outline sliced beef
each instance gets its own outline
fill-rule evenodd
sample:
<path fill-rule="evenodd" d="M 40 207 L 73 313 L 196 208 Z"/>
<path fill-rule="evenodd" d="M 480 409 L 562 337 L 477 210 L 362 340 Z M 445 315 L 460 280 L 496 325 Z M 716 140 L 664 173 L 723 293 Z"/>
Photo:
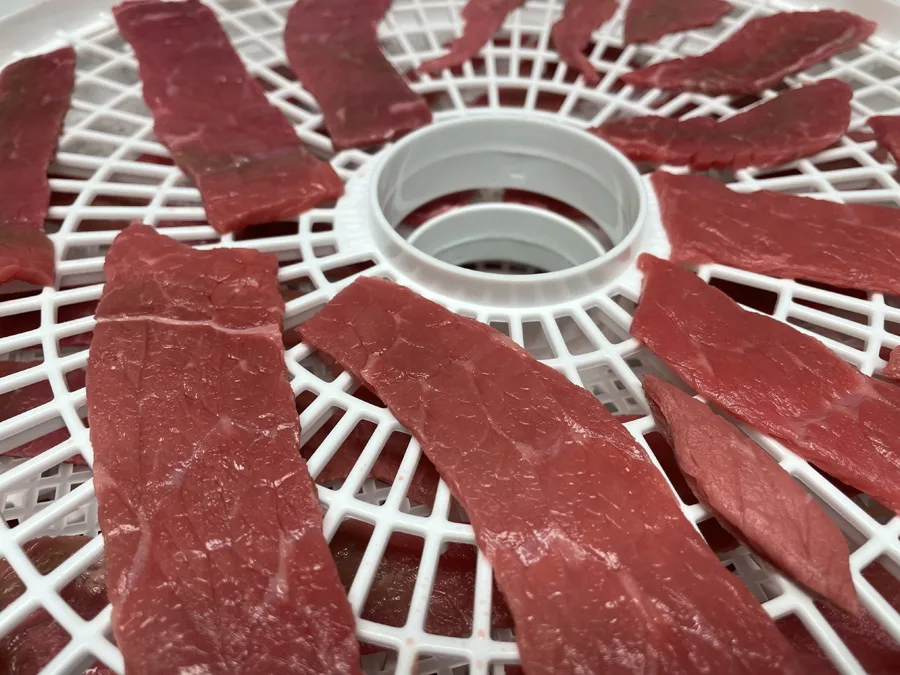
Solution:
<path fill-rule="evenodd" d="M 627 44 L 647 42 L 656 42 L 666 35 L 716 24 L 720 19 L 731 11 L 732 6 L 723 0 L 631 0 L 626 11 L 624 25 L 624 39 Z"/>
<path fill-rule="evenodd" d="M 829 79 L 789 91 L 721 122 L 709 116 L 680 120 L 656 116 L 641 116 L 610 121 L 591 131 L 617 147 L 632 160 L 677 165 L 688 165 L 697 170 L 774 166 L 815 154 L 836 142 L 847 130 L 851 117 L 852 88 L 841 80 Z"/>
<path fill-rule="evenodd" d="M 865 612 L 858 616 L 853 616 L 826 603 L 817 602 L 816 606 L 844 643 L 859 661 L 868 675 L 900 675 L 900 644 L 889 635 L 874 617 Z M 801 620 L 794 615 L 790 615 L 777 623 L 782 632 L 801 654 L 808 665 L 808 672 L 817 675 L 837 675 L 838 671 L 809 632 L 804 627 Z M 874 564 L 863 570 L 863 576 L 889 603 L 896 607 L 900 606 L 900 581 L 878 564 Z"/>
<path fill-rule="evenodd" d="M 0 423 L 53 400 L 53 390 L 48 380 L 42 380 L 36 383 L 10 391 L 0 395 Z M 69 438 L 68 430 L 64 427 L 50 432 L 36 439 L 24 443 L 4 453 L 5 457 L 34 457 L 54 447 Z M 0 377 L 4 377 L 40 364 L 40 361 L 0 361 Z M 82 368 L 66 373 L 66 383 L 71 392 L 85 387 L 85 372 Z M 84 458 L 79 454 L 64 461 L 78 465 L 86 465 Z"/>
<path fill-rule="evenodd" d="M 880 116 L 872 117 L 868 120 L 868 124 L 874 133 L 878 143 L 894 157 L 895 161 L 900 162 L 900 116 L 895 115 L 893 116 Z"/>
<path fill-rule="evenodd" d="M 55 154 L 57 143 L 70 102 L 74 81 L 76 55 L 72 48 L 67 47 L 49 53 L 19 60 L 4 68 L 0 76 L 0 199 L 0 283 L 16 280 L 47 286 L 55 283 L 53 244 L 43 231 L 51 193 L 47 176 L 47 170 Z"/>
<path fill-rule="evenodd" d="M 412 91 L 402 76 L 384 56 L 376 34 L 377 25 L 390 5 L 389 0 L 299 0 L 289 11 L 284 37 L 286 54 L 291 67 L 301 83 L 316 99 L 324 115 L 326 127 L 336 149 L 372 146 L 388 141 L 431 122 L 432 114 L 426 101 Z"/>
<path fill-rule="evenodd" d="M 269 103 L 260 84 L 249 75 L 212 11 L 197 0 L 175 3 L 158 0 L 130 0 L 112 9 L 120 32 L 132 46 L 139 63 L 144 98 L 154 117 L 154 133 L 169 149 L 177 165 L 190 176 L 199 189 L 209 223 L 219 232 L 238 231 L 246 226 L 285 219 L 341 195 L 344 187 L 332 167 L 307 152 L 287 118 Z"/>
<path fill-rule="evenodd" d="M 683 516 L 668 486 L 626 429 L 591 395 L 493 329 L 449 311 L 394 283 L 363 277 L 340 292 L 326 307 L 300 327 L 304 340 L 333 357 L 374 392 L 418 440 L 470 517 L 479 545 L 491 563 L 513 616 L 523 667 L 530 675 L 594 672 L 643 673 L 664 667 L 668 673 L 720 672 L 757 674 L 795 672 L 794 655 L 748 590 L 722 566 Z"/>
<path fill-rule="evenodd" d="M 469 0 L 461 13 L 465 24 L 462 35 L 447 45 L 448 53 L 443 56 L 426 61 L 419 66 L 419 71 L 426 73 L 436 73 L 445 68 L 451 68 L 460 66 L 477 55 L 482 48 L 502 26 L 508 14 L 522 4 L 523 0 Z"/>
<path fill-rule="evenodd" d="M 297 414 L 285 370 L 280 328 L 284 305 L 279 293 L 276 256 L 236 247 L 198 251 L 141 225 L 132 225 L 116 238 L 103 266 L 107 282 L 100 302 L 88 366 L 88 404 L 100 525 L 105 537 L 109 595 L 113 608 L 113 630 L 128 672 L 236 674 L 360 674 L 353 616 L 322 532 L 322 511 L 299 449 Z"/>
<path fill-rule="evenodd" d="M 28 616 L 0 640 L 0 671 L 6 675 L 37 675 L 71 639 L 69 633 L 53 619 L 46 610 L 40 609 Z M 102 561 L 98 561 L 90 566 L 60 592 L 60 596 L 83 620 L 92 620 L 107 604 L 105 573 Z M 89 537 L 82 536 L 39 537 L 24 544 L 22 549 L 40 574 L 49 574 L 75 552 L 90 541 Z M 4 609 L 26 591 L 25 585 L 4 559 L 0 564 L 0 610 Z M 107 670 L 98 670 L 97 673 L 112 673 Z"/>
<path fill-rule="evenodd" d="M 694 91 L 712 95 L 757 93 L 779 84 L 786 76 L 799 72 L 863 42 L 875 31 L 876 24 L 850 12 L 821 10 L 817 11 L 781 13 L 752 19 L 726 41 L 705 54 L 666 61 L 635 70 L 622 76 L 622 81 L 642 87 L 679 91 Z"/>
<path fill-rule="evenodd" d="M 643 292 L 630 331 L 698 392 L 749 425 L 782 440 L 797 453 L 837 479 L 855 487 L 896 511 L 900 506 L 900 387 L 866 376 L 837 357 L 820 342 L 770 317 L 744 310 L 731 299 L 689 271 L 646 254 L 638 262 L 645 275 Z"/>
<path fill-rule="evenodd" d="M 900 257 L 900 209 L 866 204 L 843 204 L 768 191 L 741 194 L 708 177 L 697 175 L 677 175 L 656 171 L 651 179 L 659 202 L 663 224 L 672 247 L 670 258 L 676 262 L 695 264 L 714 262 L 778 277 L 811 280 L 839 287 L 900 294 L 900 271 L 896 262 Z"/>
<path fill-rule="evenodd" d="M 891 351 L 888 363 L 883 371 L 883 375 L 894 380 L 900 380 L 900 348 L 896 348 Z"/>
<path fill-rule="evenodd" d="M 597 72 L 584 53 L 590 42 L 593 32 L 613 17 L 618 7 L 618 0 L 567 0 L 562 17 L 552 26 L 551 33 L 553 43 L 561 59 L 571 68 L 581 72 L 587 85 L 596 86 L 600 80 Z"/>
<path fill-rule="evenodd" d="M 642 382 L 654 415 L 669 440 L 680 468 L 694 492 L 719 520 L 726 524 L 764 558 L 808 588 L 852 613 L 859 613 L 860 606 L 850 572 L 847 543 L 837 526 L 812 498 L 770 455 L 704 404 L 672 385 L 648 374 Z"/>

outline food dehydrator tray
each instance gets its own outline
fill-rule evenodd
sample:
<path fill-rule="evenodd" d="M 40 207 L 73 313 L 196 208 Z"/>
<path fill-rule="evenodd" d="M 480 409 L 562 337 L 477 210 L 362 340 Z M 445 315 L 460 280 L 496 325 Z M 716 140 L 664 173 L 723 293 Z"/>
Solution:
<path fill-rule="evenodd" d="M 435 285 L 379 248 L 360 215 L 367 208 L 365 187 L 381 154 L 356 149 L 333 153 L 314 101 L 291 76 L 282 48 L 283 21 L 294 0 L 204 0 L 214 9 L 252 73 L 314 151 L 330 160 L 348 185 L 348 197 L 334 206 L 314 209 L 293 222 L 221 236 L 205 223 L 198 193 L 152 135 L 152 121 L 143 102 L 134 58 L 115 28 L 109 10 L 113 0 L 47 0 L 0 21 L 0 63 L 69 43 L 78 51 L 77 84 L 50 182 L 53 192 L 47 227 L 57 251 L 57 287 L 43 290 L 12 285 L 0 290 L 0 326 L 24 325 L 0 331 L 0 359 L 42 359 L 42 365 L 0 379 L 0 393 L 48 380 L 55 399 L 0 425 L 0 452 L 63 426 L 71 438 L 30 460 L 0 458 L 0 501 L 6 526 L 0 529 L 0 551 L 29 589 L 0 615 L 0 634 L 42 605 L 73 637 L 43 672 L 57 674 L 78 672 L 97 658 L 122 673 L 122 658 L 111 640 L 109 607 L 91 622 L 82 621 L 56 592 L 103 554 L 99 536 L 47 576 L 39 576 L 20 546 L 34 536 L 99 533 L 90 469 L 62 462 L 78 452 L 91 459 L 83 389 L 68 391 L 64 374 L 86 366 L 87 349 L 59 341 L 91 330 L 92 317 L 74 318 L 61 308 L 100 298 L 102 259 L 115 235 L 132 220 L 144 220 L 177 239 L 204 246 L 249 246 L 279 254 L 281 284 L 288 296 L 286 326 L 294 326 L 319 308 L 359 272 L 393 278 L 454 310 L 502 329 L 536 356 L 592 391 L 613 413 L 643 415 L 626 426 L 642 444 L 654 428 L 638 380 L 645 372 L 674 377 L 626 331 L 640 288 L 634 269 L 611 268 L 596 288 L 560 294 L 478 295 L 476 285 Z M 512 634 L 490 630 L 491 573 L 483 555 L 477 554 L 473 636 L 455 639 L 425 631 L 424 618 L 442 546 L 449 541 L 474 545 L 473 533 L 442 482 L 431 507 L 411 506 L 404 494 L 422 453 L 412 440 L 393 486 L 364 478 L 383 444 L 402 429 L 388 412 L 352 396 L 356 383 L 345 373 L 334 377 L 304 344 L 285 351 L 294 391 L 312 401 L 300 415 L 304 442 L 338 410 L 344 415 L 308 462 L 313 475 L 319 474 L 344 438 L 364 419 L 377 426 L 346 483 L 318 487 L 329 539 L 348 517 L 372 522 L 374 530 L 348 595 L 358 617 L 364 611 L 367 590 L 393 530 L 422 536 L 424 548 L 405 627 L 358 621 L 359 639 L 386 647 L 384 653 L 363 657 L 367 673 L 499 673 L 518 658 Z M 561 2 L 528 0 L 484 49 L 481 58 L 454 73 L 414 77 L 413 88 L 426 96 L 435 112 L 435 125 L 508 115 L 524 123 L 585 128 L 619 115 L 729 115 L 759 99 L 639 91 L 618 81 L 618 76 L 637 64 L 705 51 L 754 17 L 774 10 L 809 8 L 814 3 L 731 0 L 736 9 L 715 27 L 667 37 L 655 45 L 621 47 L 622 10 L 595 34 L 590 59 L 601 71 L 599 87 L 588 88 L 559 62 L 549 40 L 549 28 L 561 10 Z M 864 123 L 871 114 L 900 112 L 900 6 L 886 0 L 821 3 L 853 10 L 880 22 L 879 32 L 868 43 L 788 80 L 792 85 L 823 77 L 840 77 L 854 86 L 852 131 L 835 147 L 771 171 L 742 170 L 718 176 L 741 190 L 769 189 L 851 202 L 900 205 L 900 189 L 893 161 L 875 145 Z M 900 297 L 848 292 L 708 264 L 698 274 L 735 297 L 815 337 L 867 374 L 879 373 L 889 350 L 900 344 Z M 900 616 L 860 574 L 875 563 L 900 573 L 900 519 L 867 498 L 850 499 L 780 443 L 751 432 L 831 513 L 849 539 L 854 576 L 863 606 L 899 641 Z M 396 0 L 378 30 L 385 51 L 398 68 L 408 73 L 460 31 L 463 0 Z M 804 592 L 741 549 L 723 558 L 776 617 L 797 614 L 844 674 L 864 672 Z M 650 200 L 645 228 L 632 250 L 666 247 Z M 476 271 L 523 271 L 495 258 L 474 266 Z M 702 505 L 683 504 L 685 515 L 698 524 L 709 517 Z"/>

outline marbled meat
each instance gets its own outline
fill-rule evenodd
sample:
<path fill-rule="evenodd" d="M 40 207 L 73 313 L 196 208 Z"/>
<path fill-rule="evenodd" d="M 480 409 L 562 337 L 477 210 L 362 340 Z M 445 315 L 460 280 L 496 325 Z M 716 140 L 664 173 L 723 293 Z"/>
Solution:
<path fill-rule="evenodd" d="M 471 519 L 479 546 L 491 563 L 513 616 L 524 670 L 531 675 L 601 672 L 609 674 L 650 672 L 665 665 L 665 672 L 794 673 L 796 656 L 746 588 L 723 567 L 686 520 L 667 484 L 625 428 L 586 390 L 539 362 L 496 330 L 449 311 L 392 282 L 366 277 L 353 282 L 299 329 L 305 341 L 330 355 L 376 393 L 417 439 Z"/>
<path fill-rule="evenodd" d="M 900 116 L 896 115 L 886 116 L 876 116 L 869 119 L 867 123 L 874 133 L 878 144 L 886 150 L 892 155 L 896 162 L 900 162 Z"/>
<path fill-rule="evenodd" d="M 0 394 L 0 422 L 4 422 L 26 412 L 52 401 L 54 397 L 50 382 L 45 379 L 32 384 Z M 2 454 L 8 457 L 34 457 L 70 438 L 67 429 L 63 426 L 34 439 L 23 443 Z M 40 365 L 41 361 L 0 361 L 0 378 Z M 75 392 L 85 387 L 85 372 L 82 368 L 67 372 L 65 378 L 69 391 Z M 65 460 L 68 464 L 85 465 L 86 461 L 78 454 Z"/>
<path fill-rule="evenodd" d="M 88 365 L 87 396 L 100 524 L 105 539 L 109 597 L 113 607 L 113 631 L 129 674 L 206 673 L 210 675 L 304 673 L 311 675 L 361 673 L 353 616 L 322 532 L 322 512 L 311 480 L 299 453 L 299 424 L 285 369 L 280 329 L 284 305 L 278 290 L 276 256 L 247 249 L 225 248 L 200 251 L 161 235 L 146 225 L 132 225 L 116 238 L 103 266 L 107 280 L 100 303 Z"/>
<path fill-rule="evenodd" d="M 0 671 L 5 675 L 36 675 L 72 640 L 69 634 L 45 609 L 39 609 L 26 617 L 0 640 Z M 91 564 L 82 574 L 66 585 L 60 593 L 61 598 L 84 620 L 91 620 L 107 606 L 105 572 L 102 560 Z M 51 537 L 47 536 L 28 541 L 21 547 L 39 574 L 49 574 L 73 554 L 89 542 L 91 538 L 84 536 L 69 536 Z M 0 610 L 4 609 L 25 592 L 26 587 L 7 561 L 0 562 Z M 103 666 L 95 666 L 98 672 L 113 674 Z"/>
<path fill-rule="evenodd" d="M 385 57 L 376 34 L 377 25 L 390 5 L 390 0 L 299 0 L 289 11 L 284 36 L 286 54 L 291 67 L 300 82 L 315 98 L 324 116 L 325 124 L 335 149 L 375 146 L 430 123 L 432 119 L 431 110 L 425 99 L 412 91 L 403 77 Z"/>
<path fill-rule="evenodd" d="M 693 264 L 718 263 L 777 277 L 810 280 L 845 288 L 900 294 L 900 209 L 869 204 L 844 204 L 769 191 L 739 193 L 708 177 L 699 175 L 676 175 L 660 171 L 653 174 L 652 181 L 660 207 L 662 221 L 672 247 L 670 258 L 675 262 Z"/>
<path fill-rule="evenodd" d="M 863 375 L 816 340 L 771 317 L 744 310 L 728 296 L 685 269 L 645 254 L 638 262 L 645 275 L 642 295 L 630 331 L 695 390 L 749 425 L 782 440 L 786 445 L 833 477 L 860 490 L 895 511 L 900 509 L 900 387 Z"/>
<path fill-rule="evenodd" d="M 631 0 L 626 10 L 624 24 L 624 39 L 626 44 L 656 42 L 666 35 L 702 27 L 712 26 L 731 11 L 732 6 L 723 0 Z"/>
<path fill-rule="evenodd" d="M 591 40 L 593 32 L 613 17 L 619 5 L 617 0 L 566 0 L 562 17 L 552 26 L 551 33 L 553 43 L 560 57 L 571 69 L 579 71 L 588 85 L 595 86 L 600 80 L 598 73 L 584 53 Z"/>
<path fill-rule="evenodd" d="M 9 65 L 0 72 L 0 196 L 0 283 L 17 280 L 44 286 L 53 285 L 55 278 L 54 246 L 43 230 L 51 193 L 47 176 L 48 168 L 55 154 L 58 140 L 70 102 L 74 81 L 76 55 L 72 48 L 66 47 L 49 53 L 19 60 Z"/>
<path fill-rule="evenodd" d="M 269 103 L 260 84 L 249 75 L 212 11 L 197 0 L 166 2 L 159 0 L 130 0 L 112 9 L 120 31 L 133 48 L 139 64 L 144 98 L 154 117 L 154 134 L 168 147 L 176 164 L 190 176 L 200 191 L 208 221 L 219 232 L 237 231 L 247 226 L 286 219 L 343 194 L 343 183 L 329 164 L 308 153 L 284 114 Z"/>
<path fill-rule="evenodd" d="M 463 34 L 447 45 L 448 54 L 423 62 L 417 70 L 426 73 L 436 73 L 442 69 L 458 67 L 476 56 L 482 48 L 501 27 L 508 14 L 522 4 L 525 0 L 469 0 L 462 11 L 462 18 L 465 23 Z"/>
<path fill-rule="evenodd" d="M 723 121 L 710 117 L 697 117 L 681 120 L 657 116 L 642 116 L 612 120 L 590 131 L 614 145 L 632 160 L 674 165 L 688 165 L 697 170 L 775 166 L 814 154 L 832 145 L 845 133 L 850 123 L 852 88 L 841 80 L 829 79 L 788 91 Z"/>
<path fill-rule="evenodd" d="M 750 20 L 736 33 L 712 50 L 701 55 L 660 62 L 624 74 L 621 79 L 627 83 L 642 87 L 668 90 L 701 92 L 710 95 L 737 94 L 753 94 L 778 85 L 787 76 L 806 69 L 839 53 L 850 49 L 867 40 L 877 25 L 849 12 L 821 10 L 804 12 L 779 13 Z"/>
<path fill-rule="evenodd" d="M 760 447 L 704 404 L 674 386 L 648 374 L 642 381 L 654 416 L 673 448 L 679 467 L 696 495 L 718 520 L 724 523 L 761 556 L 806 587 L 852 613 L 859 613 L 860 607 L 850 571 L 848 546 L 838 527 L 812 497 Z"/>

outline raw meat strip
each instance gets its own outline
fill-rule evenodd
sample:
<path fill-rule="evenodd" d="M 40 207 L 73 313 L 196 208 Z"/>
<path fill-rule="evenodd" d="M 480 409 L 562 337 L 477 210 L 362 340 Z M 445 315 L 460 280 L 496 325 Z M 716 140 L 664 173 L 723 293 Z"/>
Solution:
<path fill-rule="evenodd" d="M 900 387 L 866 376 L 837 357 L 820 342 L 770 317 L 744 310 L 728 296 L 685 269 L 645 254 L 638 262 L 645 275 L 643 292 L 630 331 L 698 392 L 748 424 L 782 440 L 795 451 L 832 476 L 859 489 L 895 511 L 900 509 Z"/>
<path fill-rule="evenodd" d="M 376 33 L 377 24 L 390 6 L 390 0 L 299 0 L 289 11 L 284 38 L 287 58 L 298 79 L 316 99 L 323 113 L 326 127 L 336 149 L 372 146 L 388 141 L 431 122 L 432 114 L 426 101 L 412 91 L 404 79 L 383 54 Z"/>
<path fill-rule="evenodd" d="M 52 618 L 46 610 L 40 609 L 28 616 L 0 641 L 0 671 L 6 675 L 37 675 L 71 639 L 69 633 Z M 92 620 L 107 604 L 105 573 L 102 561 L 98 561 L 89 566 L 82 574 L 67 585 L 60 593 L 61 597 L 82 619 Z M 39 537 L 24 544 L 22 549 L 40 574 L 49 574 L 75 552 L 91 540 L 85 536 Z M 4 609 L 26 591 L 25 586 L 9 564 L 4 559 L 0 564 L 0 610 Z M 107 670 L 99 670 L 98 673 L 112 673 Z"/>
<path fill-rule="evenodd" d="M 684 518 L 670 489 L 625 428 L 587 391 L 536 360 L 497 331 L 449 311 L 394 283 L 363 277 L 346 288 L 300 329 L 305 341 L 332 356 L 374 392 L 418 440 L 472 520 L 479 546 L 490 560 L 513 616 L 524 670 L 531 675 L 600 672 L 610 674 L 649 672 L 665 665 L 667 673 L 721 672 L 748 673 L 796 672 L 793 654 L 747 589 L 723 567 Z"/>
<path fill-rule="evenodd" d="M 626 44 L 658 41 L 665 35 L 713 25 L 730 12 L 733 6 L 723 0 L 631 0 L 626 11 L 624 25 L 624 39 Z"/>
<path fill-rule="evenodd" d="M 0 394 L 0 423 L 53 400 L 52 388 L 48 380 L 42 380 L 31 385 Z M 34 457 L 70 438 L 67 430 L 64 426 L 3 453 L 7 457 Z M 0 378 L 39 365 L 41 361 L 0 361 Z M 70 391 L 77 391 L 85 386 L 85 370 L 79 369 L 66 373 L 66 382 Z M 80 465 L 87 464 L 80 454 L 65 460 L 65 462 Z"/>
<path fill-rule="evenodd" d="M 621 79 L 627 83 L 643 87 L 679 91 L 694 91 L 711 95 L 756 93 L 775 86 L 787 76 L 799 72 L 863 42 L 875 31 L 876 24 L 850 12 L 821 10 L 817 11 L 781 13 L 753 19 L 726 41 L 705 54 L 662 62 L 624 74 Z"/>
<path fill-rule="evenodd" d="M 678 464 L 693 491 L 718 519 L 726 524 L 764 558 L 808 588 L 854 614 L 861 610 L 851 576 L 847 543 L 837 526 L 808 493 L 761 448 L 707 406 L 674 386 L 648 374 L 642 381 L 654 416 L 673 447 Z"/>
<path fill-rule="evenodd" d="M 0 76 L 0 170 L 0 283 L 16 280 L 47 286 L 54 283 L 54 245 L 44 232 L 44 222 L 50 199 L 47 171 L 56 151 L 57 142 L 70 102 L 73 87 L 76 55 L 72 48 L 67 47 L 52 52 L 20 60 L 4 68 Z"/>
<path fill-rule="evenodd" d="M 864 612 L 858 616 L 853 616 L 822 602 L 817 602 L 816 606 L 869 675 L 900 675 L 900 644 L 892 638 L 872 616 Z M 805 658 L 809 664 L 808 672 L 818 675 L 837 675 L 838 672 L 797 616 L 790 615 L 776 622 L 782 632 Z M 878 564 L 872 564 L 861 573 L 877 591 L 894 607 L 900 607 L 900 581 Z"/>
<path fill-rule="evenodd" d="M 887 366 L 883 369 L 883 375 L 891 379 L 900 380 L 900 348 L 896 348 L 891 351 Z"/>
<path fill-rule="evenodd" d="M 708 177 L 699 175 L 675 175 L 661 171 L 653 174 L 652 181 L 660 206 L 662 220 L 672 247 L 670 258 L 676 262 L 695 264 L 714 262 L 778 277 L 817 281 L 840 287 L 900 294 L 900 273 L 896 264 L 900 256 L 900 209 L 866 204 L 845 205 L 806 197 L 763 191 L 741 194 Z"/>
<path fill-rule="evenodd" d="M 884 148 L 894 157 L 895 161 L 900 162 L 900 116 L 876 116 L 869 119 L 868 124 L 874 133 L 878 144 Z"/>
<path fill-rule="evenodd" d="M 696 170 L 774 166 L 812 155 L 832 145 L 847 131 L 851 116 L 852 88 L 841 80 L 829 79 L 791 90 L 752 108 L 720 122 L 709 116 L 680 120 L 656 116 L 634 117 L 610 121 L 590 131 L 614 145 L 632 160 L 678 165 L 689 165 Z"/>
<path fill-rule="evenodd" d="M 88 402 L 100 523 L 105 539 L 109 597 L 113 607 L 113 630 L 129 673 L 278 673 L 360 674 L 353 616 L 321 530 L 322 512 L 299 449 L 297 416 L 285 371 L 280 331 L 284 304 L 278 291 L 276 256 L 242 248 L 195 250 L 141 225 L 132 225 L 116 238 L 103 266 L 107 280 L 98 310 L 88 366 Z"/>
<path fill-rule="evenodd" d="M 553 41 L 561 59 L 572 69 L 580 71 L 586 83 L 592 86 L 597 85 L 600 79 L 595 68 L 584 54 L 585 48 L 589 45 L 593 31 L 597 29 L 613 17 L 618 7 L 618 0 L 566 0 L 563 16 L 553 26 L 551 30 Z"/>
<path fill-rule="evenodd" d="M 248 73 L 211 10 L 196 0 L 165 2 L 158 0 L 128 0 L 112 9 L 120 32 L 132 46 L 139 63 L 144 98 L 153 114 L 155 135 L 168 147 L 177 165 L 189 175 L 200 191 L 209 223 L 219 232 L 237 231 L 247 226 L 285 219 L 341 195 L 344 187 L 332 167 L 307 152 L 287 118 L 268 101 L 260 84 Z"/>
<path fill-rule="evenodd" d="M 519 6 L 525 0 L 469 0 L 461 13 L 465 24 L 462 35 L 447 45 L 449 52 L 445 55 L 422 63 L 418 70 L 425 73 L 435 73 L 445 68 L 451 68 L 460 66 L 477 55 L 481 49 L 501 27 L 507 15 Z"/>

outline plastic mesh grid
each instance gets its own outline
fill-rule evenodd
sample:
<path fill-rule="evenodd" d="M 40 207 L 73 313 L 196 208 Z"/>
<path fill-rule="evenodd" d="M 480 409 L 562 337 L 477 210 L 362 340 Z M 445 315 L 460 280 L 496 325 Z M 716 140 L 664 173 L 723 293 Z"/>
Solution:
<path fill-rule="evenodd" d="M 93 319 L 73 307 L 100 298 L 102 258 L 117 233 L 135 218 L 153 224 L 170 236 L 202 246 L 250 246 L 279 255 L 281 284 L 287 298 L 286 326 L 293 326 L 324 303 L 366 265 L 366 272 L 410 283 L 376 252 L 343 245 L 335 210 L 327 205 L 292 221 L 223 237 L 204 224 L 199 196 L 154 137 L 131 53 L 106 15 L 82 28 L 47 37 L 72 43 L 78 53 L 77 85 L 51 180 L 53 195 L 47 226 L 57 250 L 57 286 L 39 291 L 11 287 L 0 299 L 0 359 L 43 360 L 40 365 L 0 379 L 0 393 L 48 379 L 56 398 L 0 425 L 0 451 L 63 425 L 71 437 L 33 460 L 0 459 L 0 500 L 6 525 L 0 529 L 0 549 L 29 589 L 0 615 L 0 633 L 6 633 L 35 608 L 43 606 L 74 637 L 44 672 L 73 673 L 97 657 L 121 672 L 121 656 L 109 640 L 109 609 L 86 623 L 55 593 L 103 553 L 98 537 L 52 573 L 40 578 L 19 547 L 39 534 L 97 534 L 96 506 L 89 470 L 60 462 L 80 452 L 90 460 L 91 452 L 83 419 L 84 390 L 68 391 L 64 374 L 86 366 L 87 350 L 71 343 L 93 327 Z M 358 621 L 360 639 L 387 647 L 384 654 L 363 657 L 367 673 L 498 673 L 518 656 L 510 633 L 490 630 L 491 574 L 484 557 L 477 555 L 472 638 L 454 638 L 427 633 L 424 619 L 441 552 L 447 542 L 475 543 L 472 533 L 442 482 L 431 505 L 413 505 L 405 495 L 422 455 L 415 440 L 409 443 L 393 485 L 365 478 L 390 435 L 402 429 L 387 411 L 351 396 L 357 384 L 345 373 L 334 377 L 302 343 L 285 352 L 295 394 L 310 392 L 312 401 L 300 415 L 305 442 L 337 411 L 345 412 L 308 461 L 313 476 L 320 474 L 345 438 L 364 420 L 375 426 L 347 481 L 318 486 L 329 539 L 349 517 L 375 526 L 348 594 L 357 616 L 364 613 L 367 594 L 392 531 L 420 535 L 424 545 L 405 627 Z M 768 90 L 757 97 L 713 97 L 636 89 L 619 81 L 621 73 L 646 63 L 705 51 L 757 15 L 801 5 L 734 0 L 735 10 L 716 27 L 669 37 L 654 45 L 621 47 L 622 12 L 595 34 L 590 59 L 602 74 L 600 85 L 590 89 L 560 62 L 549 44 L 549 27 L 560 12 L 560 2 L 528 0 L 474 62 L 434 77 L 414 75 L 414 88 L 427 97 L 438 120 L 507 107 L 585 127 L 616 117 L 652 113 L 684 118 L 702 115 L 727 116 L 777 92 Z M 456 311 L 496 326 L 575 382 L 588 387 L 613 413 L 646 415 L 639 377 L 649 371 L 668 377 L 664 368 L 627 333 L 637 290 L 624 279 L 570 304 L 515 310 L 469 305 L 417 289 Z M 852 132 L 822 154 L 767 171 L 744 170 L 718 176 L 743 190 L 770 189 L 843 201 L 900 206 L 900 190 L 893 163 L 876 147 L 864 123 L 871 114 L 900 112 L 900 45 L 877 39 L 789 80 L 790 85 L 824 77 L 839 77 L 854 85 Z M 744 302 L 813 335 L 868 375 L 880 371 L 888 350 L 900 344 L 900 297 L 851 293 L 709 265 L 698 273 Z M 315 153 L 328 158 L 346 181 L 368 165 L 372 154 L 357 149 L 334 153 L 314 100 L 298 85 L 284 61 L 281 32 L 291 0 L 208 0 L 251 71 Z M 810 466 L 773 440 L 751 434 L 831 510 L 850 541 L 854 576 L 863 605 L 900 641 L 900 617 L 859 573 L 874 561 L 900 566 L 900 520 L 866 498 L 849 499 Z M 401 71 L 410 72 L 460 31 L 463 0 L 396 0 L 378 31 L 386 52 Z M 797 614 L 843 673 L 864 672 L 803 591 L 739 550 L 724 559 L 755 592 L 773 617 Z M 647 416 L 627 424 L 640 443 L 655 427 Z M 697 523 L 709 517 L 702 505 L 682 505 L 687 518 Z"/>

